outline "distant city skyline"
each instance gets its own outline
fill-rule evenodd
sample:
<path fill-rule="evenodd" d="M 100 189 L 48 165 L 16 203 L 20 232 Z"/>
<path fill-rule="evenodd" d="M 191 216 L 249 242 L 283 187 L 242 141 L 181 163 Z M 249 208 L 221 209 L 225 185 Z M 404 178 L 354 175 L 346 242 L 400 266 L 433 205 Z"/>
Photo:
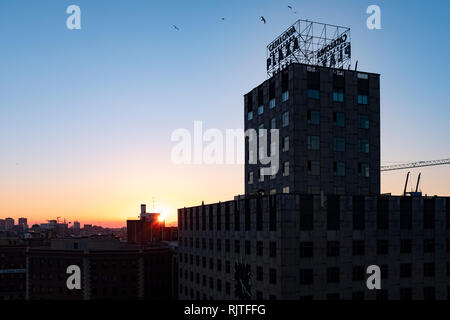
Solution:
<path fill-rule="evenodd" d="M 146 203 L 150 209 L 155 198 L 155 211 L 165 214 L 168 226 L 176 223 L 176 209 L 228 199 L 244 192 L 244 165 L 176 165 L 171 162 L 171 133 L 178 128 L 193 130 L 194 120 L 202 120 L 207 128 L 243 128 L 243 95 L 266 78 L 266 45 L 299 18 L 351 27 L 353 64 L 358 60 L 360 71 L 381 73 L 381 161 L 383 165 L 421 160 L 432 160 L 450 157 L 450 143 L 446 134 L 450 117 L 448 83 L 450 64 L 442 55 L 449 50 L 449 43 L 443 39 L 441 30 L 449 30 L 450 22 L 446 16 L 450 3 L 442 1 L 429 4 L 417 0 L 406 3 L 377 1 L 382 13 L 382 30 L 368 30 L 366 9 L 370 2 L 351 0 L 344 1 L 284 2 L 264 0 L 215 2 L 199 1 L 194 4 L 184 1 L 146 1 L 120 2 L 82 0 L 33 2 L 19 0 L 0 2 L 0 33 L 4 46 L 0 54 L 0 110 L 3 114 L 0 118 L 0 217 L 27 217 L 30 225 L 60 216 L 68 221 L 115 227 L 124 226 L 127 218 L 139 216 L 139 204 Z M 450 165 L 411 170 L 413 182 L 422 171 L 421 188 L 424 194 L 450 196 Z M 382 193 L 402 194 L 407 170 L 381 174 Z M 66 7 L 75 3 L 82 9 L 82 30 L 66 29 Z"/>

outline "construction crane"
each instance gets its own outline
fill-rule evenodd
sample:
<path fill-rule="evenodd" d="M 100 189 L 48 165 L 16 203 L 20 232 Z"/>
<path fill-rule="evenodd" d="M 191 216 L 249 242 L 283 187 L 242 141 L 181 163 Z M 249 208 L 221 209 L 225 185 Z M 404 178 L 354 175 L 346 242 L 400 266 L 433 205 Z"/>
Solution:
<path fill-rule="evenodd" d="M 381 171 L 383 172 L 390 171 L 407 169 L 414 168 L 426 167 L 433 166 L 437 166 L 441 165 L 450 164 L 450 158 L 448 159 L 437 160 L 427 161 L 421 161 L 403 164 L 392 165 L 386 166 L 381 166 Z"/>

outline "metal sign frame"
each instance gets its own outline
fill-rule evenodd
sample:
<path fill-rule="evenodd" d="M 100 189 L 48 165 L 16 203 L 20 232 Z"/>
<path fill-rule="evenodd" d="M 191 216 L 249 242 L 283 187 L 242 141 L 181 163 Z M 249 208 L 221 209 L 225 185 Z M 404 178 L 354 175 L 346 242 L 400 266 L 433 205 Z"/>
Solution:
<path fill-rule="evenodd" d="M 267 46 L 267 73 L 269 77 L 284 69 L 290 64 L 294 62 L 302 63 L 311 65 L 324 66 L 343 69 L 351 66 L 351 39 L 350 28 L 299 19 L 290 27 Z"/>

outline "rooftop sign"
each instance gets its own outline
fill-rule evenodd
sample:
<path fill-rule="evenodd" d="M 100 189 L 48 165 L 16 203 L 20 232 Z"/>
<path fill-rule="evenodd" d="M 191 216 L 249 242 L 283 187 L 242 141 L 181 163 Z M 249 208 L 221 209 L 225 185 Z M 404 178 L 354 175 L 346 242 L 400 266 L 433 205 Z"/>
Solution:
<path fill-rule="evenodd" d="M 347 68 L 351 63 L 351 55 L 350 32 L 349 28 L 314 22 L 303 20 L 299 20 L 278 37 L 267 46 L 267 72 L 269 77 L 275 74 L 289 65 L 294 62 L 338 68 Z"/>

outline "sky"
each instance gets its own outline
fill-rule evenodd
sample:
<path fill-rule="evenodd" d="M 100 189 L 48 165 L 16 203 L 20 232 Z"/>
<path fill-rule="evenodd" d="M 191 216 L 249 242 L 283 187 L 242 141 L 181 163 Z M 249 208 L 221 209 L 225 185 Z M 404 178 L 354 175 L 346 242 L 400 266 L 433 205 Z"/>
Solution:
<path fill-rule="evenodd" d="M 351 27 L 353 61 L 359 60 L 358 70 L 381 73 L 381 131 L 382 165 L 450 157 L 449 124 L 450 116 L 448 75 L 450 71 L 448 32 L 450 28 L 449 1 L 398 1 L 326 0 L 306 1 L 250 0 L 168 1 L 136 0 L 41 0 L 37 1 L 1 0 L 0 9 L 0 217 L 28 217 L 31 224 L 57 218 L 116 227 L 124 225 L 126 219 L 138 217 L 140 203 L 147 203 L 149 209 L 164 213 L 168 224 L 176 222 L 176 208 L 228 200 L 244 192 L 243 165 L 176 165 L 171 160 L 171 133 L 180 127 L 193 131 L 194 121 L 201 120 L 205 129 L 243 128 L 243 95 L 267 78 L 265 67 L 266 46 L 299 18 Z M 424 194 L 450 196 L 450 165 L 410 170 L 414 181 L 422 171 L 421 188 Z M 401 194 L 407 171 L 382 173 L 382 192 Z M 81 30 L 68 30 L 66 8 L 73 3 L 81 8 Z M 380 6 L 382 30 L 368 30 L 366 8 L 373 4 Z M 264 25 L 260 20 L 260 15 L 268 21 Z"/>

